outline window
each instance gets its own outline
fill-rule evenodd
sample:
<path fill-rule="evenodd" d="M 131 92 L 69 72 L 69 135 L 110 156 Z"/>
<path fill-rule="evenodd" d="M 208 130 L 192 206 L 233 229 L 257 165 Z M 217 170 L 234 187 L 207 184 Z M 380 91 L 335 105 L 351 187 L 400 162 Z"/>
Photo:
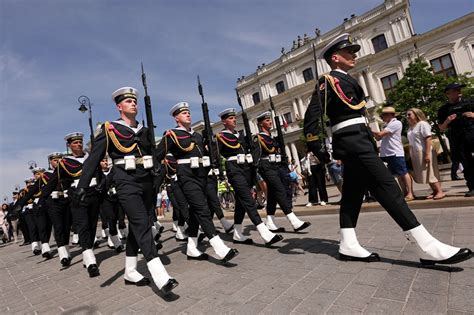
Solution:
<path fill-rule="evenodd" d="M 384 34 L 382 34 L 377 36 L 372 39 L 372 43 L 374 48 L 374 52 L 376 53 L 384 50 L 388 48 L 388 46 Z"/>
<path fill-rule="evenodd" d="M 456 73 L 450 54 L 446 54 L 446 55 L 440 57 L 432 60 L 430 62 L 433 69 L 434 74 L 437 74 L 442 75 L 446 77 L 455 77 Z"/>
<path fill-rule="evenodd" d="M 260 97 L 259 92 L 257 92 L 253 94 L 252 97 L 254 105 L 258 105 L 256 104 L 260 103 Z"/>
<path fill-rule="evenodd" d="M 283 116 L 283 117 L 287 124 L 289 124 L 293 122 L 291 112 L 286 112 L 288 113 L 284 113 Z"/>
<path fill-rule="evenodd" d="M 304 70 L 303 69 L 303 73 L 304 81 L 306 82 L 310 81 L 314 79 L 312 68 L 308 68 Z"/>
<path fill-rule="evenodd" d="M 277 93 L 280 94 L 284 92 L 285 90 L 285 86 L 283 81 L 278 81 L 280 82 L 277 82 L 275 86 L 276 86 Z"/>
<path fill-rule="evenodd" d="M 396 73 L 395 73 L 382 78 L 381 79 L 381 80 L 384 92 L 386 98 L 388 97 L 389 93 L 393 91 L 396 83 L 398 81 L 398 77 Z"/>

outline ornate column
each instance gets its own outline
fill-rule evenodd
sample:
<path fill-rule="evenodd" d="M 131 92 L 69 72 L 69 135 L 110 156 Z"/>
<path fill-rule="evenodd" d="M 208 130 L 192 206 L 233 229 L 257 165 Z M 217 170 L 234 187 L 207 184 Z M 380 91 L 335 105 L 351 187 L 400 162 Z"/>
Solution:
<path fill-rule="evenodd" d="M 301 170 L 299 158 L 295 143 L 291 141 L 290 146 L 292 154 L 292 159 L 294 159 L 298 168 L 298 171 L 302 172 L 301 171 Z"/>
<path fill-rule="evenodd" d="M 297 119 L 295 118 L 300 117 L 301 119 L 301 115 L 297 107 L 296 100 L 293 100 L 292 103 L 292 107 L 295 119 L 296 121 Z"/>
<path fill-rule="evenodd" d="M 286 143 L 285 146 L 285 151 L 288 158 L 291 159 L 292 157 L 290 148 L 288 143 Z"/>
<path fill-rule="evenodd" d="M 301 119 L 304 119 L 304 115 L 306 111 L 306 107 L 304 105 L 303 101 L 301 97 L 297 97 L 298 105 L 301 115 Z"/>

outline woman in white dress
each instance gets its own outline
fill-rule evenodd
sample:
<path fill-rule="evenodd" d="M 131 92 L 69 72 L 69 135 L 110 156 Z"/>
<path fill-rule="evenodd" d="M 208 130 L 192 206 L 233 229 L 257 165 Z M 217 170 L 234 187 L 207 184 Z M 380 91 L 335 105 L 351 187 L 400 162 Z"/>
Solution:
<path fill-rule="evenodd" d="M 409 124 L 408 134 L 408 138 L 410 146 L 410 156 L 412 161 L 413 171 L 412 176 L 415 182 L 422 184 L 428 183 L 433 191 L 434 192 L 425 198 L 437 200 L 444 198 L 446 196 L 442 190 L 440 182 L 440 178 L 436 156 L 431 144 L 432 136 L 431 127 L 427 121 L 424 113 L 419 108 L 412 108 L 407 111 L 407 120 Z"/>

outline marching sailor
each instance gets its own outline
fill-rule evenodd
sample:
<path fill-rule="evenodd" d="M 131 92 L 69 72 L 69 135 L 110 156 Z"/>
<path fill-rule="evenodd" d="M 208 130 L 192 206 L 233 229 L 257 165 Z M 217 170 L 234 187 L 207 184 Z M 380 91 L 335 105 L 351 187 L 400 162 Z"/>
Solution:
<path fill-rule="evenodd" d="M 333 154 L 335 159 L 341 159 L 344 165 L 344 178 L 340 211 L 340 237 L 339 254 L 341 260 L 353 260 L 369 262 L 380 260 L 379 255 L 371 252 L 362 247 L 358 242 L 355 231 L 364 194 L 367 189 L 375 196 L 377 200 L 403 230 L 408 238 L 418 246 L 421 264 L 425 265 L 458 263 L 470 258 L 472 253 L 470 249 L 454 247 L 440 242 L 429 233 L 417 220 L 415 216 L 409 208 L 396 182 L 377 154 L 377 149 L 370 130 L 366 122 L 365 95 L 363 90 L 356 80 L 346 73 L 355 66 L 356 54 L 360 49 L 360 45 L 353 43 L 349 34 L 342 34 L 326 45 L 321 54 L 330 66 L 332 71 L 319 80 L 319 88 L 315 89 L 311 101 L 305 114 L 304 129 L 308 148 L 317 156 L 322 156 L 322 149 L 323 145 L 321 137 L 323 130 L 321 122 L 321 111 L 329 117 L 333 139 Z M 328 100 L 322 105 L 319 99 Z"/>

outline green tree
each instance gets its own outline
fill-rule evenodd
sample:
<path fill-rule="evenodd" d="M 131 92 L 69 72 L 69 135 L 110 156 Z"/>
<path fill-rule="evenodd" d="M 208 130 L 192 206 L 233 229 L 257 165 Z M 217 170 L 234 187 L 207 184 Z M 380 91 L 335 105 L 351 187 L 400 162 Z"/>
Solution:
<path fill-rule="evenodd" d="M 430 122 L 437 126 L 437 111 L 446 101 L 446 97 L 444 91 L 446 85 L 453 82 L 459 82 L 468 85 L 463 90 L 464 97 L 472 96 L 474 91 L 474 78 L 469 78 L 467 73 L 453 77 L 447 78 L 442 75 L 434 75 L 431 66 L 421 58 L 417 58 L 409 64 L 402 79 L 396 83 L 394 91 L 388 95 L 387 103 L 395 107 L 398 112 L 403 113 L 410 108 L 415 107 L 421 109 L 425 114 Z"/>
<path fill-rule="evenodd" d="M 396 83 L 394 91 L 389 94 L 387 99 L 387 103 L 395 107 L 398 112 L 402 113 L 402 121 L 407 129 L 407 125 L 404 113 L 410 108 L 415 107 L 421 109 L 427 117 L 428 121 L 432 124 L 434 132 L 440 137 L 440 132 L 437 126 L 437 111 L 446 101 L 444 90 L 447 84 L 454 82 L 459 82 L 468 85 L 463 90 L 464 97 L 471 97 L 474 93 L 474 78 L 468 77 L 469 73 L 464 74 L 448 78 L 442 75 L 437 75 L 433 74 L 431 66 L 422 58 L 417 58 L 409 64 L 402 79 Z M 443 141 L 441 143 L 445 152 L 448 151 Z"/>

